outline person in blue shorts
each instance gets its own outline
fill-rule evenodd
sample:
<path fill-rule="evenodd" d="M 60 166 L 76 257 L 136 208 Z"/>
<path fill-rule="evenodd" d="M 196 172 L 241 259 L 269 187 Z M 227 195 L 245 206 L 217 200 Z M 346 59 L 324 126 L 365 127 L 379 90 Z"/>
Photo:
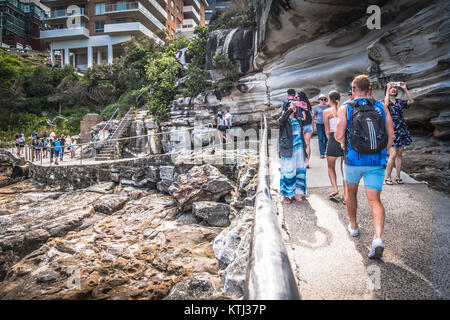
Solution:
<path fill-rule="evenodd" d="M 384 226 L 385 212 L 383 205 L 380 198 L 384 179 L 387 162 L 387 148 L 390 148 L 394 139 L 394 132 L 392 119 L 389 110 L 384 107 L 382 101 L 375 101 L 372 106 L 370 99 L 370 95 L 371 89 L 370 80 L 365 74 L 355 77 L 352 83 L 353 103 L 356 103 L 355 107 L 366 105 L 371 105 L 382 117 L 384 121 L 388 140 L 386 147 L 377 153 L 367 154 L 359 153 L 354 150 L 350 142 L 346 137 L 347 131 L 351 136 L 351 131 L 350 122 L 354 109 L 351 104 L 347 104 L 341 107 L 338 112 L 338 121 L 335 133 L 335 138 L 345 149 L 344 179 L 347 192 L 345 201 L 350 222 L 348 226 L 348 230 L 351 236 L 355 237 L 359 235 L 357 220 L 357 195 L 359 183 L 362 177 L 364 178 L 365 190 L 372 213 L 374 229 L 374 237 L 371 250 L 368 256 L 372 259 L 377 259 L 381 258 L 384 248 L 384 244 L 382 239 Z"/>
<path fill-rule="evenodd" d="M 58 160 L 58 159 L 60 155 L 61 147 L 61 143 L 58 138 L 55 137 L 55 139 L 53 143 L 54 147 L 54 151 L 55 161 L 55 165 L 59 165 Z"/>

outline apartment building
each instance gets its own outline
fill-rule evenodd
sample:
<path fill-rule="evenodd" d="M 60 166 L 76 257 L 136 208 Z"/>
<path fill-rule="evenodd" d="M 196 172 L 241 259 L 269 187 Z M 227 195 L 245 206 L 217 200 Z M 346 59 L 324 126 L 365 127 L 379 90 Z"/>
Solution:
<path fill-rule="evenodd" d="M 139 1 L 105 0 L 40 0 L 43 4 L 50 8 L 50 12 L 45 22 L 51 26 L 51 30 L 41 31 L 41 38 L 48 42 L 51 54 L 51 62 L 55 63 L 55 53 L 61 54 L 63 66 L 70 64 L 83 71 L 95 64 L 112 63 L 113 59 L 121 54 L 120 44 L 131 39 L 132 35 L 140 34 L 151 38 L 158 42 L 162 43 L 164 39 L 173 37 L 178 30 L 183 31 L 183 26 L 186 10 L 189 18 L 194 11 L 197 24 L 204 24 L 204 13 L 206 0 L 143 0 Z"/>
<path fill-rule="evenodd" d="M 40 39 L 40 30 L 43 26 L 41 21 L 45 18 L 45 12 L 40 5 L 26 0 L 22 1 L 14 0 L 0 0 L 0 46 L 7 48 L 29 49 L 42 50 L 46 48 L 45 44 Z"/>

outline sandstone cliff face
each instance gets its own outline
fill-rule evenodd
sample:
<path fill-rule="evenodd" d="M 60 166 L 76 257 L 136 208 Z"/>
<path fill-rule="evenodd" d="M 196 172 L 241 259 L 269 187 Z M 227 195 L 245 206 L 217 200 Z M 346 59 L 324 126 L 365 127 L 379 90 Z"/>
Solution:
<path fill-rule="evenodd" d="M 355 75 L 368 73 L 373 83 L 375 98 L 382 99 L 387 81 L 406 81 L 417 103 L 404 114 L 411 128 L 420 127 L 440 138 L 448 138 L 448 106 L 449 69 L 448 20 L 449 3 L 443 0 L 429 1 L 358 1 L 331 0 L 324 2 L 309 2 L 297 0 L 254 1 L 258 26 L 253 37 L 253 53 L 249 50 L 247 57 L 254 64 L 241 78 L 237 87 L 232 89 L 227 96 L 218 101 L 212 93 L 206 94 L 206 104 L 213 105 L 218 109 L 228 106 L 237 117 L 246 117 L 251 123 L 259 121 L 255 113 L 268 112 L 269 116 L 276 114 L 288 88 L 304 89 L 311 100 L 315 100 L 319 93 L 327 93 L 334 89 L 344 92 L 350 89 L 350 82 Z M 365 12 L 370 4 L 378 4 L 381 8 L 381 29 L 368 30 L 366 23 L 370 15 Z M 213 33 L 211 42 L 215 44 L 237 41 L 238 30 L 226 30 Z M 227 54 L 230 59 L 235 59 L 237 45 L 210 46 L 215 50 L 209 56 L 219 53 Z M 243 59 L 240 51 L 239 62 Z"/>

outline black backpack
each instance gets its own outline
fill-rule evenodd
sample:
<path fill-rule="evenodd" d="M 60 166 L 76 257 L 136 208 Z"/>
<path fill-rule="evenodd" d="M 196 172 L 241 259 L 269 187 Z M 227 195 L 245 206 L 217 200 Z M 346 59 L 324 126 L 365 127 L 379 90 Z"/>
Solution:
<path fill-rule="evenodd" d="M 388 135 L 386 131 L 385 122 L 380 114 L 374 108 L 375 100 L 369 100 L 366 105 L 360 105 L 356 102 L 349 103 L 353 108 L 350 122 L 351 135 L 347 129 L 346 141 L 350 141 L 352 147 L 356 152 L 364 154 L 375 154 L 386 148 L 388 140 Z"/>

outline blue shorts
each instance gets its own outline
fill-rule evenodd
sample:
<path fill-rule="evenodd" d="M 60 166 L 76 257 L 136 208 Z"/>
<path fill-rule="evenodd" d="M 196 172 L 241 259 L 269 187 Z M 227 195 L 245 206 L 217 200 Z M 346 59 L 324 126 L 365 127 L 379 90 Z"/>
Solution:
<path fill-rule="evenodd" d="M 312 124 L 308 124 L 310 125 L 305 125 L 304 128 L 304 132 L 306 132 L 313 133 L 313 129 Z"/>
<path fill-rule="evenodd" d="M 381 191 L 383 185 L 385 174 L 385 167 L 381 166 L 349 166 L 344 163 L 344 179 L 347 184 L 352 185 L 358 185 L 362 176 L 364 179 L 364 183 L 365 187 Z"/>

